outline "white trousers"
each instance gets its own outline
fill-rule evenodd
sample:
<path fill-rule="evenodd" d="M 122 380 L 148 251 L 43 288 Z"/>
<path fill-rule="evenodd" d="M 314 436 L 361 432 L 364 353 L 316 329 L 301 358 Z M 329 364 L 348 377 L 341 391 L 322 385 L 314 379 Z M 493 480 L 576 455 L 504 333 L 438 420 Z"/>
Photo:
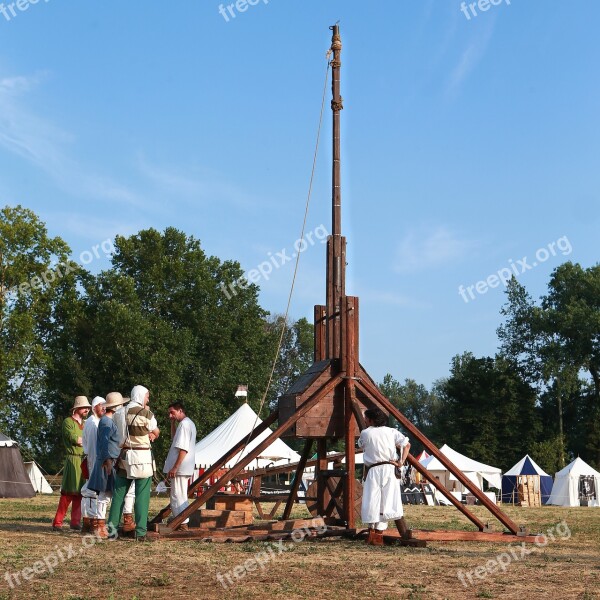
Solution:
<path fill-rule="evenodd" d="M 99 494 L 87 488 L 87 480 L 81 490 L 82 500 L 81 506 L 82 510 L 82 517 L 91 518 L 95 518 L 105 520 L 108 506 L 112 496 L 112 492 L 101 492 Z M 135 481 L 132 480 L 130 487 L 125 497 L 123 514 L 131 514 L 134 512 L 135 494 Z"/>
<path fill-rule="evenodd" d="M 387 529 L 387 521 L 400 519 L 403 515 L 400 480 L 396 479 L 393 465 L 380 465 L 370 469 L 363 487 L 363 491 L 361 511 L 361 521 L 379 530 Z"/>
<path fill-rule="evenodd" d="M 98 496 L 97 493 L 93 491 L 88 488 L 88 481 L 86 481 L 81 490 L 82 499 L 81 506 L 82 517 L 87 518 L 96 518 L 97 500 Z"/>
<path fill-rule="evenodd" d="M 170 503 L 172 514 L 175 518 L 188 507 L 188 486 L 189 476 L 176 476 L 170 480 Z M 183 523 L 189 523 L 189 518 L 188 517 Z"/>
<path fill-rule="evenodd" d="M 128 491 L 124 499 L 124 503 L 123 514 L 131 514 L 134 512 L 135 494 L 135 480 L 132 480 Z"/>

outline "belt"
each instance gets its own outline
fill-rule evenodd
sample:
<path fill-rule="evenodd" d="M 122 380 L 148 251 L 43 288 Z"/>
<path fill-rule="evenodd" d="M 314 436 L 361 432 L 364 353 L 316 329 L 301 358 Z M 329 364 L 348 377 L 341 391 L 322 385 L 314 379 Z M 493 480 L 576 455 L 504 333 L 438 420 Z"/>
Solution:
<path fill-rule="evenodd" d="M 123 446 L 122 449 L 125 450 L 151 450 L 151 448 L 149 447 L 133 447 Z"/>

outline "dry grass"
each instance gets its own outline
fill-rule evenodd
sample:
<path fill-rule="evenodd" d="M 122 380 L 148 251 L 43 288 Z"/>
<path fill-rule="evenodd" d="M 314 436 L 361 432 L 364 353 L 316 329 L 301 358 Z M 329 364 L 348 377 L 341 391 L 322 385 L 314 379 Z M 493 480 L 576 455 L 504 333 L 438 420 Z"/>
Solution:
<path fill-rule="evenodd" d="M 210 544 L 190 541 L 143 544 L 126 541 L 96 544 L 84 549 L 81 536 L 74 533 L 53 533 L 49 526 L 59 498 L 54 496 L 23 500 L 0 500 L 0 600 L 19 598 L 79 599 L 102 598 L 129 600 L 155 598 L 290 598 L 405 598 L 409 599 L 450 598 L 559 598 L 600 599 L 600 509 L 547 507 L 535 509 L 507 508 L 509 515 L 518 523 L 526 523 L 533 532 L 545 532 L 564 520 L 573 536 L 536 549 L 523 559 L 513 560 L 506 570 L 479 579 L 473 577 L 474 585 L 464 588 L 457 576 L 458 570 L 471 571 L 509 550 L 509 545 L 465 542 L 432 543 L 425 549 L 412 549 L 395 546 L 381 548 L 367 547 L 364 543 L 333 539 L 285 544 L 290 547 L 260 569 L 247 573 L 226 591 L 217 580 L 217 573 L 224 575 L 268 548 L 266 543 L 228 544 Z M 405 512 L 411 527 L 473 529 L 454 508 L 408 506 Z M 70 544 L 75 556 L 61 563 L 54 573 L 39 574 L 11 590 L 5 578 L 5 572 L 16 573 L 57 551 L 67 554 Z M 164 506 L 165 500 L 153 498 L 151 513 Z M 478 507 L 474 511 L 487 521 L 487 513 Z M 303 507 L 299 507 L 295 516 L 304 516 Z"/>

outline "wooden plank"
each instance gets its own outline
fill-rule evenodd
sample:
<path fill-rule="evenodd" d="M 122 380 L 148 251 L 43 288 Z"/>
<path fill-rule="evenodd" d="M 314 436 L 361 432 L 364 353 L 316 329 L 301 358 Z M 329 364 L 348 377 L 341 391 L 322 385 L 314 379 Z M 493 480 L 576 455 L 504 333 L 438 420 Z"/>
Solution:
<path fill-rule="evenodd" d="M 213 510 L 201 509 L 190 516 L 189 528 L 201 528 L 205 529 L 235 527 L 251 525 L 253 522 L 253 516 L 251 512 L 244 511 L 224 510 Z"/>
<path fill-rule="evenodd" d="M 410 539 L 419 539 L 429 541 L 467 541 L 490 542 L 497 542 L 504 543 L 519 542 L 534 543 L 539 540 L 537 536 L 532 535 L 522 536 L 513 535 L 509 533 L 497 532 L 464 531 L 452 530 L 418 530 L 413 529 L 409 530 Z M 392 533 L 397 534 L 397 532 Z"/>
<path fill-rule="evenodd" d="M 325 527 L 325 523 L 322 517 L 316 517 L 309 519 L 298 519 L 278 521 L 265 524 L 258 524 L 249 528 L 249 530 L 260 529 L 270 531 L 292 531 L 300 529 L 313 529 Z"/>
<path fill-rule="evenodd" d="M 207 509 L 225 511 L 243 511 L 252 512 L 253 499 L 245 496 L 231 495 L 232 496 L 218 494 L 207 502 Z"/>
<path fill-rule="evenodd" d="M 314 339 L 314 363 L 325 359 L 326 355 L 326 307 L 322 305 L 316 305 L 314 308 L 314 330 L 315 334 Z"/>
<path fill-rule="evenodd" d="M 174 530 L 200 506 L 204 504 L 217 493 L 219 489 L 223 487 L 242 472 L 247 465 L 258 456 L 277 439 L 299 419 L 318 403 L 322 395 L 327 393 L 341 382 L 341 378 L 339 376 L 332 379 L 309 399 L 292 417 L 282 424 L 236 464 L 236 465 L 225 473 L 215 484 L 205 491 L 172 521 L 171 526 Z"/>
<path fill-rule="evenodd" d="M 236 445 L 226 452 L 223 456 L 188 487 L 188 496 L 218 473 L 223 468 L 221 466 L 236 456 L 249 441 L 253 441 L 257 437 L 264 431 L 268 429 L 278 418 L 278 411 L 274 410 L 271 415 L 255 428 L 250 436 L 242 439 Z M 162 509 L 149 523 L 159 523 L 171 513 L 170 503 Z"/>
<path fill-rule="evenodd" d="M 519 531 L 519 527 L 495 504 L 467 477 L 417 428 L 383 395 L 376 385 L 370 383 L 370 379 L 365 375 L 358 384 L 366 393 L 370 394 L 375 401 L 390 412 L 408 432 L 421 442 L 425 449 L 437 458 L 456 478 L 463 485 L 487 508 L 489 512 L 511 531 L 514 535 Z"/>

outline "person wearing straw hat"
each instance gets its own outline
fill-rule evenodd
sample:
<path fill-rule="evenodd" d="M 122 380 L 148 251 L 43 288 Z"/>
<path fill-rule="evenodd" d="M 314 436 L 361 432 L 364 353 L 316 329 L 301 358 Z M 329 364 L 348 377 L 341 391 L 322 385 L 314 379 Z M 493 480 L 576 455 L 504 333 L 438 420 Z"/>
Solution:
<path fill-rule="evenodd" d="M 106 396 L 105 413 L 101 419 L 98 426 L 96 456 L 95 464 L 88 483 L 89 488 L 98 493 L 96 517 L 92 519 L 92 532 L 100 538 L 105 540 L 110 536 L 106 526 L 106 510 L 115 486 L 115 464 L 121 453 L 119 432 L 113 417 L 118 407 L 122 406 L 126 401 L 119 392 L 111 392 Z M 115 528 L 111 533 L 117 532 Z"/>
<path fill-rule="evenodd" d="M 70 528 L 79 531 L 81 527 L 81 490 L 83 483 L 81 467 L 84 452 L 82 442 L 83 426 L 83 420 L 90 410 L 91 406 L 86 396 L 77 396 L 71 411 L 71 415 L 64 420 L 62 426 L 62 440 L 65 448 L 66 454 L 61 485 L 61 498 L 52 525 L 53 531 L 61 531 L 63 524 L 63 520 L 70 505 L 72 504 L 71 511 Z"/>
<path fill-rule="evenodd" d="M 94 468 L 96 452 L 98 425 L 105 412 L 105 406 L 106 400 L 98 396 L 92 400 L 92 408 L 91 415 L 85 421 L 82 438 L 83 449 L 86 456 L 87 472 L 87 476 L 88 480 Z M 81 490 L 82 500 L 82 514 L 83 522 L 82 533 L 90 533 L 92 530 L 92 518 L 100 518 L 97 514 L 97 504 L 98 494 L 94 491 L 89 489 L 89 481 L 86 481 Z"/>

